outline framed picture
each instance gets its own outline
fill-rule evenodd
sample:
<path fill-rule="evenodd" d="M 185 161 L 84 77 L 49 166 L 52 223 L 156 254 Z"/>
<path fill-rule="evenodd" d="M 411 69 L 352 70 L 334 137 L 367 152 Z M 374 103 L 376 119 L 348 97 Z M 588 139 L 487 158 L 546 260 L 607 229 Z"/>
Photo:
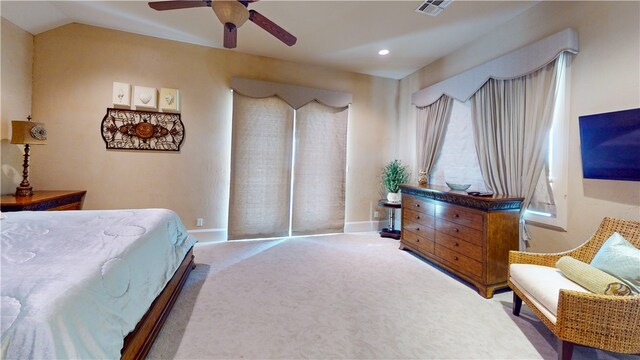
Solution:
<path fill-rule="evenodd" d="M 157 89 L 148 87 L 138 86 L 134 86 L 134 104 L 136 108 L 155 109 L 157 108 Z"/>
<path fill-rule="evenodd" d="M 131 85 L 126 83 L 113 82 L 113 90 L 112 99 L 113 105 L 118 106 L 122 106 L 131 107 Z"/>
<path fill-rule="evenodd" d="M 108 108 L 101 124 L 102 137 L 106 144 L 106 149 L 129 150 L 179 151 L 185 135 L 185 129 L 179 114 L 124 109 Z"/>
<path fill-rule="evenodd" d="M 161 111 L 180 112 L 180 92 L 178 89 L 166 88 L 161 88 L 160 90 L 159 103 L 159 107 Z"/>

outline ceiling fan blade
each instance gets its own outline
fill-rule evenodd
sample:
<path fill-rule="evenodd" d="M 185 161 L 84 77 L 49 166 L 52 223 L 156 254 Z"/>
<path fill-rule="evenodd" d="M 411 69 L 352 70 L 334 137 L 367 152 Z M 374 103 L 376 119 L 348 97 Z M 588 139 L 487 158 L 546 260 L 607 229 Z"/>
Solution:
<path fill-rule="evenodd" d="M 250 20 L 280 40 L 284 43 L 289 46 L 293 46 L 297 42 L 297 38 L 267 18 L 263 15 L 254 10 L 249 10 L 249 20 Z"/>
<path fill-rule="evenodd" d="M 236 48 L 237 44 L 237 30 L 236 26 L 230 23 L 226 23 L 225 25 L 224 23 L 224 35 L 223 46 L 226 48 L 231 49 Z"/>
<path fill-rule="evenodd" d="M 179 9 L 190 8 L 211 6 L 211 0 L 174 0 L 172 1 L 158 1 L 148 2 L 148 5 L 153 9 L 159 11 Z"/>

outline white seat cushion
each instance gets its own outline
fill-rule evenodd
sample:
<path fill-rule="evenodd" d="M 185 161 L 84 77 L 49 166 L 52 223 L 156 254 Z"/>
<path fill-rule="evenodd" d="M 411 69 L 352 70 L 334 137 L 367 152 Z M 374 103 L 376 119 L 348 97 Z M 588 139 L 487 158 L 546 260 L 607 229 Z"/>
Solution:
<path fill-rule="evenodd" d="M 555 268 L 543 266 L 527 264 L 510 264 L 510 276 L 511 280 L 531 301 L 550 320 L 555 324 L 556 323 L 558 299 L 560 289 L 564 289 L 585 292 L 591 292 L 563 276 L 561 272 Z"/>

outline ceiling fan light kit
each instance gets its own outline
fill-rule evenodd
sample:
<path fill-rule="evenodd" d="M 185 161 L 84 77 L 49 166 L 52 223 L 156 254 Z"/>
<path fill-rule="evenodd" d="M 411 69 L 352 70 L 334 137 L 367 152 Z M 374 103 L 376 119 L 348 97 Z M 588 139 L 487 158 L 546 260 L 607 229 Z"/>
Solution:
<path fill-rule="evenodd" d="M 255 10 L 248 10 L 248 5 L 259 0 L 170 0 L 168 1 L 155 1 L 147 3 L 151 8 L 158 11 L 172 10 L 199 7 L 211 7 L 218 18 L 223 25 L 223 46 L 230 49 L 237 47 L 237 28 L 244 24 L 248 19 L 287 45 L 292 46 L 297 42 L 297 38 Z"/>
<path fill-rule="evenodd" d="M 249 13 L 248 9 L 239 2 L 234 0 L 233 1 L 225 0 L 214 0 L 211 4 L 212 9 L 222 24 L 227 24 L 229 23 L 234 25 L 237 29 L 244 24 L 249 18 Z"/>

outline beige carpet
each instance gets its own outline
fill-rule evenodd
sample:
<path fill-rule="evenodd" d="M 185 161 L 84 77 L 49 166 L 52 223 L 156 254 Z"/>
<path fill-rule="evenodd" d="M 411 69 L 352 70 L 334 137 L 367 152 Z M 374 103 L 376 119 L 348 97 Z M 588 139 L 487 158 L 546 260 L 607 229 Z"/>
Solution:
<path fill-rule="evenodd" d="M 398 242 L 371 234 L 336 235 L 283 240 L 231 242 L 198 246 L 195 251 L 197 267 L 193 272 L 150 353 L 150 358 L 205 359 L 298 359 L 302 358 L 339 359 L 556 359 L 555 338 L 524 305 L 520 319 L 511 315 L 511 292 L 500 293 L 490 300 L 480 297 L 474 289 L 408 252 L 398 250 Z M 624 358 L 614 354 L 578 347 L 574 353 L 574 359 L 599 359 Z"/>

